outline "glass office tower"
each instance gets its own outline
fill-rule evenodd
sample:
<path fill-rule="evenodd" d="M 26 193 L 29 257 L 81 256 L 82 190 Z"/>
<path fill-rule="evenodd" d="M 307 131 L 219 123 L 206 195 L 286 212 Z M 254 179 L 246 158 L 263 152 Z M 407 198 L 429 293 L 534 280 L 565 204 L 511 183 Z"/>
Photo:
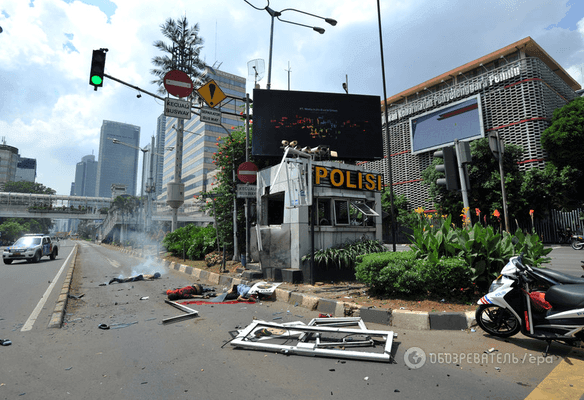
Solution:
<path fill-rule="evenodd" d="M 111 188 L 112 184 L 126 185 L 127 189 L 127 194 L 136 195 L 139 152 L 138 148 L 140 143 L 140 127 L 128 124 L 104 120 L 102 125 L 99 152 L 99 156 L 96 186 L 96 195 L 99 197 L 112 197 L 112 192 Z M 113 138 L 121 142 L 136 147 L 132 148 L 121 144 L 114 144 Z"/>

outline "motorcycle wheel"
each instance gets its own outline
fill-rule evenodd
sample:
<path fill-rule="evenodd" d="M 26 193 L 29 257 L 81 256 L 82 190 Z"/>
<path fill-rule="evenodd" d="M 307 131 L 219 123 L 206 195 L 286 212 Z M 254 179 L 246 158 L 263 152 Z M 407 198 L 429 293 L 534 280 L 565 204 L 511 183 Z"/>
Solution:
<path fill-rule="evenodd" d="M 579 240 L 575 240 L 575 239 L 571 241 L 571 247 L 575 250 L 581 250 L 583 247 L 584 249 L 584 242 L 580 242 Z"/>
<path fill-rule="evenodd" d="M 485 332 L 491 335 L 504 338 L 512 336 L 516 334 L 521 330 L 520 321 L 508 310 L 493 304 L 479 306 L 475 314 L 475 317 L 478 324 Z"/>

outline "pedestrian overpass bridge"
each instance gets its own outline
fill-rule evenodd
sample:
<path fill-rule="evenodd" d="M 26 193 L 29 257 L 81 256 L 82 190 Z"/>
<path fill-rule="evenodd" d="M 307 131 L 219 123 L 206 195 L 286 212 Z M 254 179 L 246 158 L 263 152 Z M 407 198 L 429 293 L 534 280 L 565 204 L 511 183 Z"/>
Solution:
<path fill-rule="evenodd" d="M 113 203 L 113 198 L 97 197 L 89 197 L 22 193 L 0 192 L 0 217 L 29 218 L 72 219 L 113 221 L 114 224 L 125 223 L 133 219 L 144 220 L 143 212 L 137 212 L 130 216 L 126 216 L 121 212 L 107 213 Z M 186 202 L 178 211 L 178 220 L 182 222 L 209 223 L 213 222 L 213 218 L 202 211 L 202 203 L 191 200 Z M 163 201 L 152 201 L 151 220 L 156 221 L 172 221 L 172 209 Z"/>

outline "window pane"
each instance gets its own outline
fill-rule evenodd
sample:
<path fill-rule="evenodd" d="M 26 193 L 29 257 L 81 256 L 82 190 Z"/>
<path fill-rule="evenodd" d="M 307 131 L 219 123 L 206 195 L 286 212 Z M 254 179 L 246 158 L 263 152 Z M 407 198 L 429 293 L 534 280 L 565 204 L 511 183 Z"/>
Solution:
<path fill-rule="evenodd" d="M 342 200 L 336 200 L 335 203 L 335 220 L 336 224 L 341 225 L 345 225 L 349 224 L 349 212 L 348 201 Z"/>

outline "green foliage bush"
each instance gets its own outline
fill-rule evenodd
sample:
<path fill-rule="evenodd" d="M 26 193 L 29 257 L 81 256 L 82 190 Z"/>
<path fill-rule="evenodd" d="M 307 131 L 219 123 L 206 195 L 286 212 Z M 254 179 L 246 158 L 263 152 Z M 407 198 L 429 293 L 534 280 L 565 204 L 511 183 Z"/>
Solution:
<path fill-rule="evenodd" d="M 436 262 L 432 262 L 426 259 L 418 259 L 414 250 L 404 252 L 390 252 L 361 256 L 356 267 L 356 278 L 369 286 L 372 294 L 386 296 L 394 295 L 407 296 L 420 295 L 424 298 L 428 296 L 437 297 L 454 297 L 461 298 L 461 294 L 465 298 L 474 291 L 471 279 L 471 273 L 464 259 L 460 257 L 442 258 Z"/>
<path fill-rule="evenodd" d="M 203 259 L 205 255 L 213 250 L 216 242 L 216 230 L 211 226 L 205 227 L 201 227 L 193 225 L 189 225 L 177 229 L 173 232 L 167 234 L 162 243 L 173 256 L 179 257 L 183 257 L 183 252 L 188 259 L 195 260 Z"/>
<path fill-rule="evenodd" d="M 512 235 L 506 232 L 498 233 L 490 226 L 484 226 L 479 223 L 461 228 L 453 225 L 450 216 L 440 216 L 436 214 L 423 214 L 423 209 L 417 209 L 418 216 L 412 227 L 411 243 L 411 251 L 396 253 L 389 252 L 358 257 L 356 268 L 356 278 L 369 286 L 373 294 L 387 295 L 447 297 L 465 301 L 470 300 L 477 290 L 481 293 L 485 291 L 511 257 L 523 252 L 525 262 L 535 268 L 550 260 L 546 256 L 552 249 L 545 248 L 538 235 L 532 234 L 525 234 L 519 230 Z"/>

